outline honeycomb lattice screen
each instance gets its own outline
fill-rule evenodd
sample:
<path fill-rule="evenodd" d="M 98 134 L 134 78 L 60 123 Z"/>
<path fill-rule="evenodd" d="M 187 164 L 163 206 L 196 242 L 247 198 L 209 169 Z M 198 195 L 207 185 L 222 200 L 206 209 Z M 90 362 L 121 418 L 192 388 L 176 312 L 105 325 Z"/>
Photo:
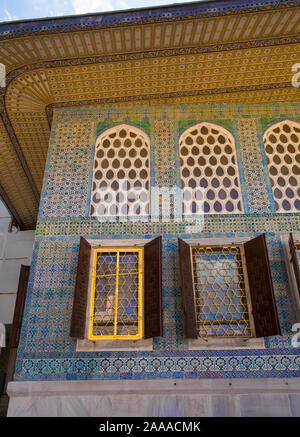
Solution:
<path fill-rule="evenodd" d="M 99 217 L 124 216 L 147 216 L 149 212 L 149 162 L 150 140 L 148 136 L 141 130 L 133 126 L 122 124 L 109 129 L 105 131 L 97 138 L 95 150 L 93 185 L 91 197 L 91 215 Z"/>
<path fill-rule="evenodd" d="M 278 212 L 300 212 L 300 123 L 286 120 L 271 126 L 265 133 L 263 137 L 267 159 L 270 179 L 272 187 L 276 210 Z"/>
<path fill-rule="evenodd" d="M 205 214 L 238 214 L 243 212 L 242 196 L 239 177 L 234 139 L 230 132 L 220 126 L 206 122 L 202 122 L 187 129 L 180 137 L 180 157 L 181 179 L 183 194 L 183 209 L 185 214 L 192 214 L 198 212 L 199 200 L 203 197 L 203 209 Z"/>

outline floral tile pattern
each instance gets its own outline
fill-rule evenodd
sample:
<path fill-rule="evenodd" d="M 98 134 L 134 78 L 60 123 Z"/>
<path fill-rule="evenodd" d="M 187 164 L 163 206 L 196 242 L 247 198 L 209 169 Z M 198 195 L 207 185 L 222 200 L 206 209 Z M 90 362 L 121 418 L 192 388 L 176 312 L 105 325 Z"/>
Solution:
<path fill-rule="evenodd" d="M 300 348 L 291 347 L 292 325 L 295 321 L 291 293 L 279 235 L 300 229 L 300 214 L 277 214 L 275 210 L 262 138 L 266 126 L 284 119 L 297 120 L 300 104 L 289 103 L 274 105 L 242 105 L 190 106 L 110 108 L 89 107 L 55 110 L 36 235 L 35 245 L 15 375 L 15 380 L 137 379 L 165 378 L 294 377 L 300 375 Z M 244 214 L 205 215 L 203 223 L 195 221 L 192 228 L 171 218 L 167 223 L 160 219 L 156 222 L 101 222 L 90 216 L 90 205 L 94 149 L 97 136 L 106 128 L 125 122 L 144 130 L 151 140 L 150 175 L 151 186 L 165 186 L 178 187 L 180 183 L 179 148 L 178 140 L 184 129 L 196 122 L 207 121 L 224 127 L 231 132 L 235 139 L 244 207 Z M 278 311 L 283 335 L 265 339 L 266 348 L 258 350 L 212 350 L 190 351 L 184 333 L 177 250 L 177 236 L 188 238 L 192 229 L 193 238 L 252 236 L 265 232 Z M 76 352 L 76 342 L 69 334 L 79 242 L 80 236 L 96 239 L 115 238 L 150 238 L 157 235 L 163 236 L 163 258 L 162 263 L 164 338 L 154 338 L 153 351 L 115 352 Z"/>

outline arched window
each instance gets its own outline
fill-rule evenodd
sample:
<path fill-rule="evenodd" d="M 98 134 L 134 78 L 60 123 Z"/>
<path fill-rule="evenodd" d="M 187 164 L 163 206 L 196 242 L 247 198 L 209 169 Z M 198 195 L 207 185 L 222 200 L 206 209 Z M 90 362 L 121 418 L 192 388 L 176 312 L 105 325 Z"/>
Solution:
<path fill-rule="evenodd" d="M 268 164 L 269 174 L 275 201 L 276 211 L 281 213 L 286 212 L 300 212 L 300 123 L 288 120 L 283 121 L 275 124 L 268 128 L 263 137 Z"/>
<path fill-rule="evenodd" d="M 185 214 L 191 214 L 197 212 L 197 200 L 203 198 L 203 205 L 204 213 L 215 214 L 237 214 L 243 212 L 242 197 L 236 155 L 235 142 L 231 133 L 222 127 L 211 123 L 203 122 L 188 128 L 180 137 L 180 157 L 181 179 L 183 191 L 183 208 Z"/>
<path fill-rule="evenodd" d="M 96 140 L 92 193 L 91 196 L 91 215 L 100 217 L 104 216 L 141 216 L 148 215 L 149 207 L 149 162 L 150 140 L 148 136 L 141 130 L 135 127 L 124 124 L 105 130 Z"/>

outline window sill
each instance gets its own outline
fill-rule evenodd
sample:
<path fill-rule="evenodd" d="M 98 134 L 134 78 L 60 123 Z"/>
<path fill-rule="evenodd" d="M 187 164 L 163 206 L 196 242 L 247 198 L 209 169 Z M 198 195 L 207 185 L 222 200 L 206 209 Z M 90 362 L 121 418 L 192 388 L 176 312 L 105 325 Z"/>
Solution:
<path fill-rule="evenodd" d="M 265 343 L 264 338 L 247 338 L 249 339 L 243 338 L 211 338 L 206 341 L 200 338 L 195 339 L 188 339 L 188 346 L 189 350 L 207 350 L 212 349 L 216 350 L 245 349 L 265 349 Z"/>
<path fill-rule="evenodd" d="M 76 352 L 87 352 L 110 351 L 153 351 L 153 340 L 151 337 L 150 339 L 134 340 L 99 340 L 95 341 L 84 339 L 82 340 L 78 339 L 76 345 Z"/>

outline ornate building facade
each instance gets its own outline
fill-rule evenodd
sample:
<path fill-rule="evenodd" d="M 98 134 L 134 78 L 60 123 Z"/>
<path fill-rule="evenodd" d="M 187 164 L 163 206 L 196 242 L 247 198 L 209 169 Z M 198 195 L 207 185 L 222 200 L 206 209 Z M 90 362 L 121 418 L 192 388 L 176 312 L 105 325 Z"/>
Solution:
<path fill-rule="evenodd" d="M 9 385 L 10 404 L 9 415 L 112 415 L 118 406 L 118 414 L 131 415 L 300 416 L 300 345 L 296 338 L 300 320 L 299 269 L 300 245 L 300 144 L 299 87 L 292 82 L 299 55 L 300 10 L 298 1 L 250 1 L 196 3 L 143 10 L 0 24 L 0 56 L 7 69 L 7 84 L 3 90 L 0 118 L 1 157 L 0 185 L 2 196 L 21 229 L 35 229 L 35 243 L 14 378 Z"/>

